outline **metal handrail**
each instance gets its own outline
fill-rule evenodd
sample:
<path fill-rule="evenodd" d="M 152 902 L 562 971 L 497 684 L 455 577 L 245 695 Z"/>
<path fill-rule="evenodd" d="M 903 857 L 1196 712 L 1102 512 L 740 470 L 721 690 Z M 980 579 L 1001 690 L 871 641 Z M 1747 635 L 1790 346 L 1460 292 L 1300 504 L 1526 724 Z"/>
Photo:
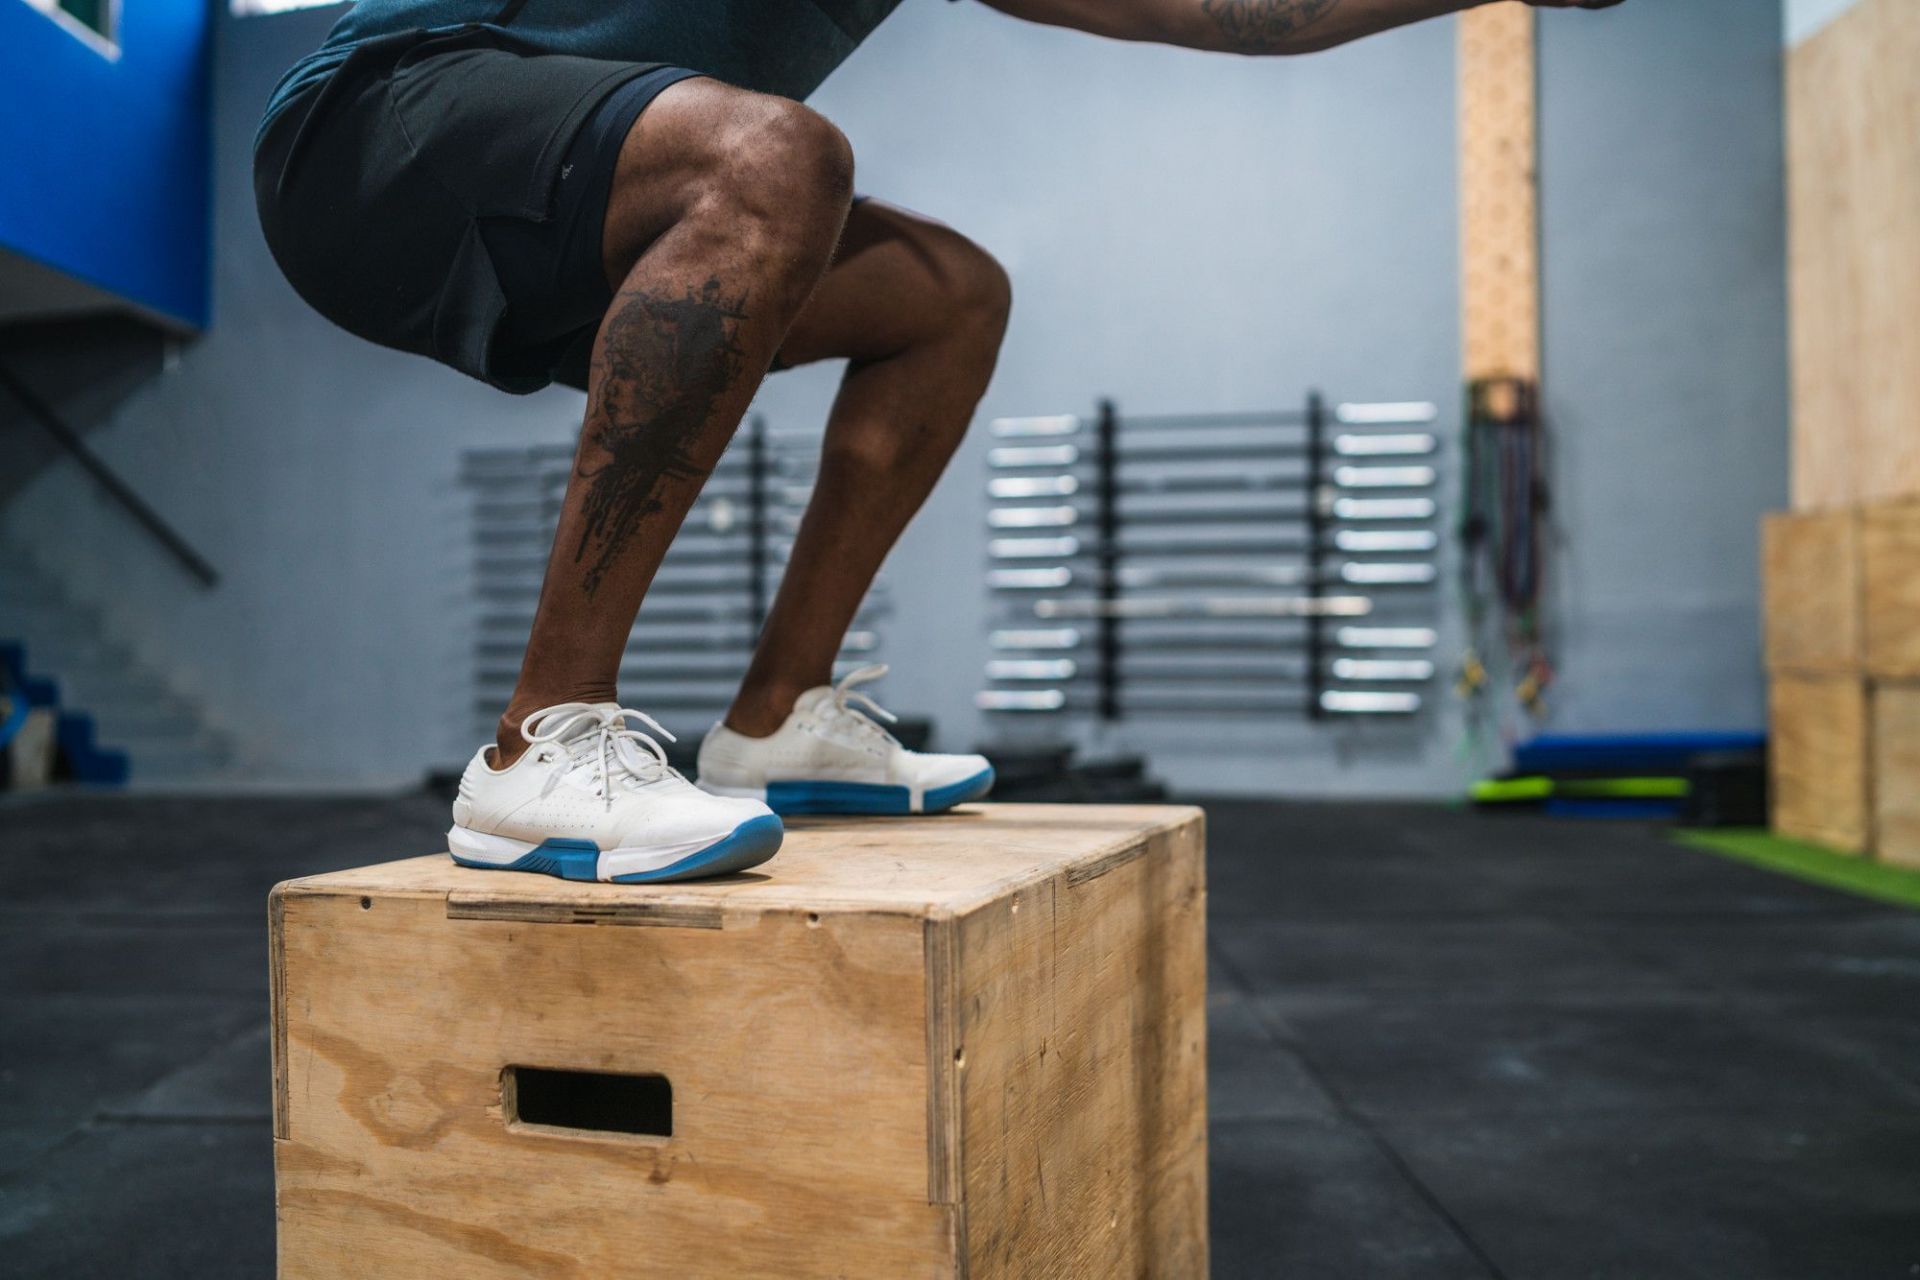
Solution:
<path fill-rule="evenodd" d="M 54 440 L 67 452 L 195 578 L 208 588 L 218 585 L 219 575 L 210 563 L 201 555 L 96 454 L 74 430 L 6 365 L 0 362 L 0 387 L 4 387 Z"/>

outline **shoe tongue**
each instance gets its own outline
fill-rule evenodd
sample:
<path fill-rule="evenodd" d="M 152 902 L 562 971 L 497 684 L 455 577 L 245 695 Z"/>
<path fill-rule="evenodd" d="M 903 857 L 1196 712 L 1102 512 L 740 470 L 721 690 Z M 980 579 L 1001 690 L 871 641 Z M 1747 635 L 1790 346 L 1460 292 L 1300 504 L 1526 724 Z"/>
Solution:
<path fill-rule="evenodd" d="M 572 741 L 577 741 L 594 733 L 599 733 L 599 723 L 584 723 Z M 595 702 L 592 709 L 598 712 L 615 712 L 621 708 L 619 702 Z M 619 720 L 612 725 L 615 729 L 621 729 L 628 726 L 624 720 Z"/>
<path fill-rule="evenodd" d="M 579 712 L 579 717 L 566 737 L 559 739 L 560 744 L 571 747 L 595 736 L 600 732 L 602 726 L 598 720 L 590 718 Z M 602 712 L 617 709 L 617 703 L 600 703 L 591 705 L 593 710 Z"/>
<path fill-rule="evenodd" d="M 642 745 L 629 741 L 616 741 L 609 753 L 609 763 L 623 769 L 638 780 L 644 780 L 666 768 Z M 582 765 L 597 759 L 598 748 L 596 739 L 602 727 L 598 722 L 583 720 L 578 728 L 562 741 L 562 746 Z M 617 701 L 592 704 L 596 711 L 614 711 L 620 709 Z M 622 720 L 612 727 L 643 727 Z"/>
<path fill-rule="evenodd" d="M 809 714 L 817 710 L 824 704 L 832 700 L 834 693 L 833 687 L 829 685 L 816 687 L 803 692 L 795 701 L 794 712 Z"/>

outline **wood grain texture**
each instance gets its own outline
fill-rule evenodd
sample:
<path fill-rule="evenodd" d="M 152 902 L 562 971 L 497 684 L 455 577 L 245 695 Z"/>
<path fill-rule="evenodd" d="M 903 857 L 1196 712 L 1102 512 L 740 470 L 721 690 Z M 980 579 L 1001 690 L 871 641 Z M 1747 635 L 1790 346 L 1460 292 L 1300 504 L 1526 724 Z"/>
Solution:
<path fill-rule="evenodd" d="M 957 913 L 1039 879 L 1136 847 L 1148 836 L 1196 820 L 1200 811 L 1180 806 L 1076 806 L 1007 804 L 967 806 L 945 815 L 858 822 L 827 818 L 792 818 L 778 858 L 761 871 L 718 880 L 649 886 L 643 896 L 626 887 L 458 868 L 441 853 L 294 881 L 292 887 L 330 892 L 422 895 L 446 901 L 454 913 L 529 911 L 579 913 L 583 921 L 619 917 L 635 922 L 685 911 L 710 920 L 766 911 Z"/>
<path fill-rule="evenodd" d="M 1459 143 L 1462 214 L 1462 292 L 1463 357 L 1465 378 L 1518 377 L 1537 382 L 1540 372 L 1540 334 L 1535 25 L 1532 10 L 1515 2 L 1471 9 L 1459 16 Z"/>
<path fill-rule="evenodd" d="M 1763 525 L 1764 609 L 1767 664 L 1773 671 L 1836 674 L 1860 672 L 1863 659 L 1859 519 L 1853 511 L 1825 513 L 1777 514 L 1767 516 Z"/>
<path fill-rule="evenodd" d="M 1787 54 L 1790 262 L 1794 403 L 1792 504 L 1798 509 L 1823 509 L 1920 494 L 1920 324 L 1915 320 L 1920 290 L 1920 75 L 1920 5 L 1910 0 L 1864 0 Z"/>
<path fill-rule="evenodd" d="M 284 918 L 284 897 L 277 888 L 269 901 L 269 945 L 270 1019 L 273 1134 L 276 1140 L 286 1138 L 288 1122 L 285 971 Z"/>
<path fill-rule="evenodd" d="M 1153 836 L 1150 849 L 1090 880 L 1063 874 L 975 910 L 959 921 L 961 1041 L 957 1049 L 970 1275 L 1023 1277 L 1200 1276 L 1207 1274 L 1203 831 L 1194 824 Z"/>
<path fill-rule="evenodd" d="M 924 992 L 921 929 L 907 917 L 831 918 L 773 912 L 720 929 L 614 928 L 448 919 L 443 901 L 310 892 L 285 898 L 289 1131 L 276 1150 L 283 1277 L 355 1275 L 353 1259 L 375 1254 L 383 1277 L 940 1274 L 950 1249 L 947 1214 L 926 1197 Z M 560 1137 L 506 1127 L 500 1073 L 508 1064 L 667 1076 L 675 1091 L 672 1138 Z"/>
<path fill-rule="evenodd" d="M 1920 869 L 1920 682 L 1877 685 L 1873 694 L 1874 735 L 1874 776 L 1873 780 L 1875 852 L 1883 861 Z"/>
<path fill-rule="evenodd" d="M 276 1158 L 281 1277 L 483 1277 L 1049 1275 L 1058 1223 L 989 1194 L 1028 1175 L 998 1168 L 1004 1150 L 983 1138 L 969 1055 L 1000 1058 L 1049 1144 L 1047 1205 L 1072 1228 L 1073 1257 L 1123 1259 L 1122 1275 L 1205 1274 L 1203 838 L 1197 810 L 1158 807 L 979 806 L 945 819 L 799 822 L 764 875 L 638 889 L 458 868 L 443 854 L 290 882 L 274 891 Z M 667 1076 L 675 1093 L 671 1137 L 583 1133 L 511 1122 L 501 1074 L 510 1065 Z M 995 934 L 983 922 L 1058 899 L 1064 924 L 1054 940 Z M 981 1195 L 992 1253 L 969 1253 L 970 1223 Z M 991 996 L 995 982 L 1028 1002 Z M 996 1049 L 999 1034 L 1026 1047 Z"/>
<path fill-rule="evenodd" d="M 1865 666 L 1871 676 L 1920 680 L 1920 501 L 1876 505 L 1863 512 L 1861 531 Z M 1920 296 L 1916 296 L 1915 326 L 1920 328 Z"/>
<path fill-rule="evenodd" d="M 1781 834 L 1853 853 L 1865 852 L 1870 842 L 1868 702 L 1866 684 L 1858 676 L 1775 675 L 1770 688 L 1771 750 L 1773 826 Z"/>

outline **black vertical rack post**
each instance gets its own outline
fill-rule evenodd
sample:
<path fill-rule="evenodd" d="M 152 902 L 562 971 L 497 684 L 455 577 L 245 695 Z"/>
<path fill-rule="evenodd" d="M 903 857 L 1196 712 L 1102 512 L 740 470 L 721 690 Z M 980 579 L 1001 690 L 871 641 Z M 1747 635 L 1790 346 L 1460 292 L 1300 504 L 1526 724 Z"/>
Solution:
<path fill-rule="evenodd" d="M 765 418 L 756 414 L 750 421 L 747 436 L 747 492 L 749 544 L 748 551 L 748 613 L 750 626 L 756 638 L 764 624 L 768 610 L 769 521 L 767 427 Z"/>
<path fill-rule="evenodd" d="M 1116 607 L 1121 594 L 1119 524 L 1118 447 L 1119 415 L 1114 401 L 1105 398 L 1100 402 L 1097 421 L 1098 597 L 1103 609 L 1097 621 L 1099 641 L 1099 712 L 1101 720 L 1116 721 L 1121 717 L 1120 682 L 1120 618 Z"/>
<path fill-rule="evenodd" d="M 1324 595 L 1326 559 L 1326 526 L 1329 513 L 1325 491 L 1325 403 L 1318 390 L 1309 393 L 1306 410 L 1306 503 L 1305 593 L 1307 604 L 1305 659 L 1306 713 L 1310 719 L 1323 719 L 1325 623 L 1320 607 Z"/>

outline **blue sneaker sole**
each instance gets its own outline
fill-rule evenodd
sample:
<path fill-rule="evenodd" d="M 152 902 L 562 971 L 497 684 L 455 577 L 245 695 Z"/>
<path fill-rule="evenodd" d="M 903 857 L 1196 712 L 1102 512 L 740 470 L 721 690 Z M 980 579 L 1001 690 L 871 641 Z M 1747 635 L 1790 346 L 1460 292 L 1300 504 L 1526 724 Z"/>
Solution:
<path fill-rule="evenodd" d="M 649 883 L 717 877 L 749 869 L 770 860 L 782 844 L 784 830 L 778 816 L 768 815 L 748 820 L 723 839 L 666 867 L 612 877 L 611 883 L 628 884 Z M 575 881 L 596 881 L 600 849 L 591 841 L 552 837 L 508 865 L 479 862 L 451 854 L 456 864 L 477 869 L 535 872 Z"/>
<path fill-rule="evenodd" d="M 912 814 L 910 789 L 900 786 L 829 781 L 780 781 L 767 784 L 765 802 L 777 814 L 887 815 L 900 816 Z M 991 766 L 966 779 L 924 793 L 922 814 L 939 813 L 985 796 L 991 791 L 996 776 Z"/>

